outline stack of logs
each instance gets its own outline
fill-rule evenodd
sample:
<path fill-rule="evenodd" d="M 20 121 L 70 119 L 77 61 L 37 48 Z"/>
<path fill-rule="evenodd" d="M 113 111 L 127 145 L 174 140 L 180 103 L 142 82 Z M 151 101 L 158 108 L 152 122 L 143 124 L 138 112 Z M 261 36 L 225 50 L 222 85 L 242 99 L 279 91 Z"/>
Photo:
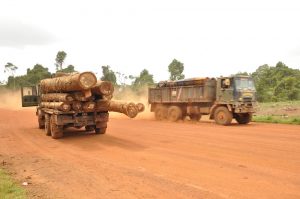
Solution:
<path fill-rule="evenodd" d="M 111 82 L 97 80 L 95 75 L 91 72 L 86 72 L 82 73 L 59 73 L 53 78 L 41 80 L 40 85 L 41 96 L 40 101 L 41 101 L 40 105 L 42 108 L 55 109 L 64 112 L 74 111 L 77 112 L 104 112 L 111 111 L 123 113 L 129 117 L 133 118 L 140 112 L 144 111 L 144 105 L 140 103 L 136 104 L 132 103 L 127 103 L 119 102 L 111 100 L 113 96 L 114 88 Z"/>

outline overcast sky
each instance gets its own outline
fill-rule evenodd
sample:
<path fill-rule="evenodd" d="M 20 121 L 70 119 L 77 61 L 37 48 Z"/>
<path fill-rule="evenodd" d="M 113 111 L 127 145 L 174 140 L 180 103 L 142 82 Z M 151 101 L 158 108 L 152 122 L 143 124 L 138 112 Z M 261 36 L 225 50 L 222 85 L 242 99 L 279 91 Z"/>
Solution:
<path fill-rule="evenodd" d="M 6 62 L 11 62 L 19 67 L 17 74 L 25 74 L 27 68 L 31 68 L 37 63 L 49 68 L 52 73 L 55 69 L 54 62 L 57 51 L 63 50 L 68 53 L 65 65 L 72 64 L 78 71 L 93 71 L 101 75 L 101 65 L 110 65 L 112 69 L 126 74 L 138 75 L 143 68 L 147 68 L 157 81 L 169 78 L 168 64 L 175 58 L 184 63 L 186 77 L 215 76 L 228 75 L 241 71 L 253 72 L 257 67 L 264 64 L 275 65 L 279 60 L 293 68 L 300 68 L 300 1 L 253 0 L 249 1 L 235 0 L 222 0 L 196 1 L 154 0 L 149 1 L 137 0 L 112 0 L 106 1 L 94 0 L 75 1 L 59 0 L 0 0 L 0 66 L 3 70 Z M 0 72 L 0 80 L 7 79 L 7 74 Z"/>

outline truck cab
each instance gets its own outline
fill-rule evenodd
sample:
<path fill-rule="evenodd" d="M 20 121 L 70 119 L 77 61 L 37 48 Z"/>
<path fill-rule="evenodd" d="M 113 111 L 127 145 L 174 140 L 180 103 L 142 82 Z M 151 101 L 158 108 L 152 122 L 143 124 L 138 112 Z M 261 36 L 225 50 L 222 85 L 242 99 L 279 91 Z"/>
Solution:
<path fill-rule="evenodd" d="M 23 86 L 25 87 L 21 87 L 21 93 L 22 103 L 22 107 L 27 107 L 38 106 L 39 100 L 38 86 Z"/>
<path fill-rule="evenodd" d="M 242 124 L 246 124 L 250 122 L 256 105 L 256 91 L 254 85 L 253 79 L 248 76 L 238 75 L 228 77 L 221 77 L 217 79 L 216 96 L 216 101 L 210 118 L 214 118 L 218 123 L 224 124 L 228 124 L 231 122 L 232 118 L 236 119 L 238 123 Z"/>

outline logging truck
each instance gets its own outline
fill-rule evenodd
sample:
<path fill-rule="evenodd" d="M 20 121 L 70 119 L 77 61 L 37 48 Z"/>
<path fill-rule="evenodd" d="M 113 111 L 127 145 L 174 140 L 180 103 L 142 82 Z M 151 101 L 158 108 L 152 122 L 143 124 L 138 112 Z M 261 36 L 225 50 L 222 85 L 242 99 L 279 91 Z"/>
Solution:
<path fill-rule="evenodd" d="M 183 119 L 187 116 L 192 120 L 199 121 L 202 115 L 209 115 L 209 119 L 214 119 L 217 124 L 224 125 L 229 125 L 234 118 L 239 124 L 248 124 L 251 120 L 255 109 L 256 99 L 256 92 L 252 78 L 248 76 L 235 75 L 230 77 L 208 78 L 194 78 L 175 81 L 161 81 L 154 87 L 150 87 L 148 90 L 148 101 L 151 106 L 151 112 L 154 112 L 156 120 L 162 120 L 167 119 L 171 121 L 175 121 Z"/>
<path fill-rule="evenodd" d="M 64 129 L 70 127 L 80 128 L 84 127 L 88 131 L 95 131 L 96 134 L 103 134 L 106 132 L 107 124 L 109 117 L 109 111 L 119 112 L 124 114 L 133 119 L 140 111 L 141 113 L 144 109 L 144 105 L 140 103 L 136 104 L 130 103 L 119 102 L 111 100 L 114 88 L 111 82 L 97 80 L 94 74 L 90 72 L 86 72 L 82 73 L 62 74 L 54 76 L 56 77 L 41 80 L 39 84 L 35 86 L 27 86 L 21 88 L 22 102 L 22 107 L 37 106 L 36 113 L 38 121 L 38 125 L 40 129 L 45 129 L 45 133 L 55 139 L 63 137 Z"/>

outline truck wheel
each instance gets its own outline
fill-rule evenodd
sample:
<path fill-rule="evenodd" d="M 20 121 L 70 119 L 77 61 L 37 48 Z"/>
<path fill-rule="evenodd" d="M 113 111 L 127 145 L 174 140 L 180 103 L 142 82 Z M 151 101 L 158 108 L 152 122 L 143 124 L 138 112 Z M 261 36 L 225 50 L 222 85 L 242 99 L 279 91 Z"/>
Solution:
<path fill-rule="evenodd" d="M 55 125 L 54 116 L 53 114 L 50 118 L 50 123 L 51 135 L 53 139 L 57 139 L 63 137 L 63 128 L 62 126 L 58 126 L 56 123 Z"/>
<path fill-rule="evenodd" d="M 229 125 L 231 122 L 233 117 L 232 114 L 226 107 L 221 106 L 217 108 L 214 113 L 214 118 L 217 124 L 224 125 Z"/>
<path fill-rule="evenodd" d="M 248 113 L 243 113 L 245 114 L 236 114 L 235 117 L 236 121 L 240 124 L 248 124 L 252 119 L 252 114 Z"/>
<path fill-rule="evenodd" d="M 163 106 L 160 106 L 156 108 L 155 111 L 155 116 L 156 120 L 162 120 L 166 119 L 167 115 L 167 108 Z"/>
<path fill-rule="evenodd" d="M 47 114 L 45 114 L 45 132 L 47 136 L 50 136 L 51 135 L 50 122 L 50 116 Z"/>
<path fill-rule="evenodd" d="M 39 129 L 44 129 L 45 127 L 45 119 L 44 119 L 42 114 L 40 110 L 37 110 L 38 119 L 38 123 Z"/>
<path fill-rule="evenodd" d="M 44 129 L 45 127 L 45 120 L 40 118 L 38 118 L 38 125 L 39 129 Z"/>
<path fill-rule="evenodd" d="M 192 121 L 199 121 L 201 118 L 201 114 L 193 114 L 189 116 Z"/>
<path fill-rule="evenodd" d="M 88 125 L 86 126 L 85 127 L 86 131 L 92 131 L 96 128 L 94 126 Z"/>
<path fill-rule="evenodd" d="M 102 127 L 104 128 L 95 128 L 95 133 L 98 134 L 105 134 L 106 132 L 107 127 Z"/>
<path fill-rule="evenodd" d="M 170 108 L 169 106 L 168 113 L 168 120 L 174 122 L 182 118 L 182 110 L 177 106 L 171 106 Z"/>

